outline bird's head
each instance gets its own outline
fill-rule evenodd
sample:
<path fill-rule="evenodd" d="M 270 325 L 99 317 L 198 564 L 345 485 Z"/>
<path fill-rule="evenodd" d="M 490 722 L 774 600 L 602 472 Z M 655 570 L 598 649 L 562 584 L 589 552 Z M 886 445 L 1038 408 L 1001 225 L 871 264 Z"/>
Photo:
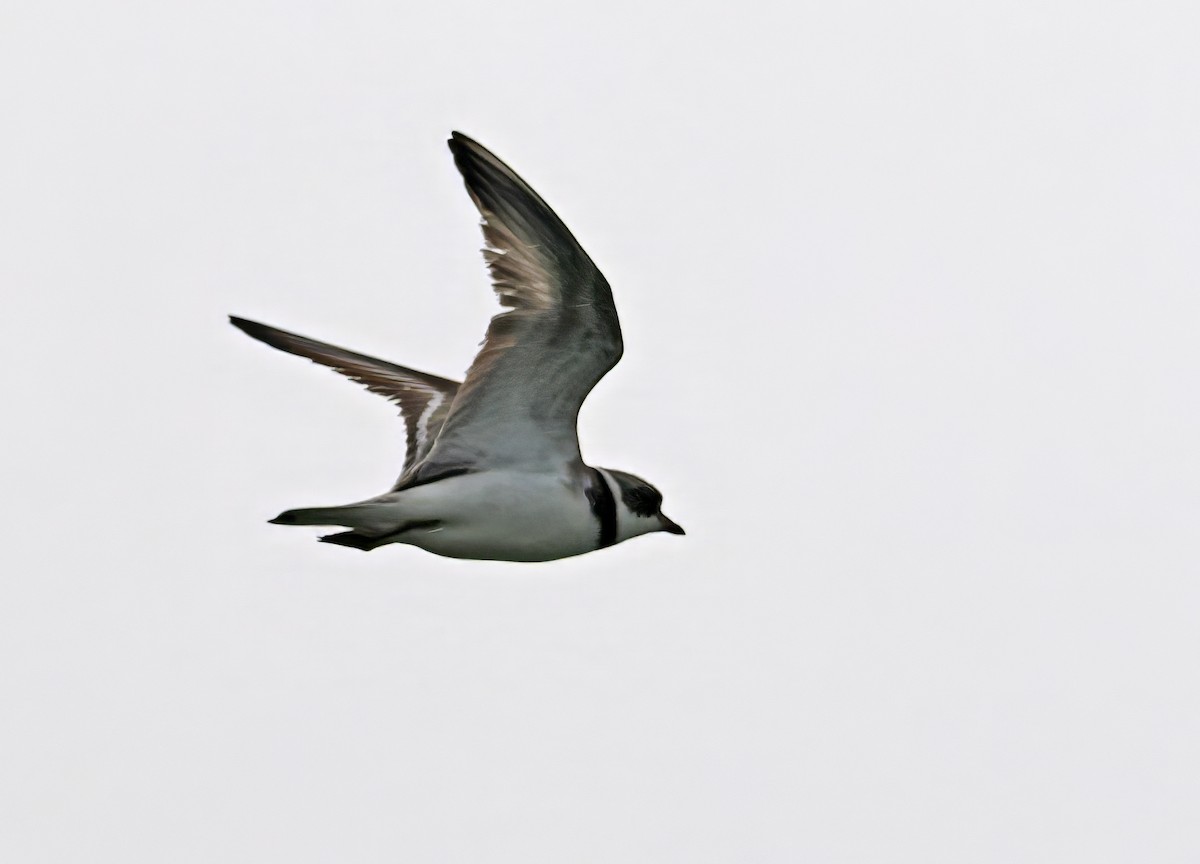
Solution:
<path fill-rule="evenodd" d="M 661 507 L 663 496 L 657 489 L 646 481 L 629 473 L 613 469 L 602 469 L 610 480 L 615 494 L 617 515 L 617 541 L 623 541 L 643 534 L 661 531 L 679 535 L 686 534 L 683 528 L 662 513 Z"/>

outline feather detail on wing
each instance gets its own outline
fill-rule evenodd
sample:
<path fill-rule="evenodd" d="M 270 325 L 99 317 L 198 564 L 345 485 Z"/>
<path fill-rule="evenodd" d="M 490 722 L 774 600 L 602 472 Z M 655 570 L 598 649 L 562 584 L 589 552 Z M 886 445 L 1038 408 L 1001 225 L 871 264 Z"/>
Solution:
<path fill-rule="evenodd" d="M 453 400 L 460 386 L 458 382 L 411 369 L 259 323 L 231 316 L 231 323 L 252 337 L 280 350 L 307 358 L 316 363 L 327 366 L 398 405 L 406 426 L 407 449 L 403 472 L 407 473 L 412 466 L 428 454 L 448 414 Z"/>
<path fill-rule="evenodd" d="M 457 395 L 438 439 L 425 464 L 418 464 L 410 480 L 419 483 L 421 474 L 460 465 L 554 463 L 579 461 L 576 421 L 580 405 L 597 382 L 621 357 L 622 345 L 619 322 L 608 283 L 560 219 L 537 193 L 504 163 L 472 139 L 456 132 L 448 143 L 468 191 L 481 216 L 485 245 L 484 253 L 500 303 L 511 310 L 493 317 L 481 348 Z"/>

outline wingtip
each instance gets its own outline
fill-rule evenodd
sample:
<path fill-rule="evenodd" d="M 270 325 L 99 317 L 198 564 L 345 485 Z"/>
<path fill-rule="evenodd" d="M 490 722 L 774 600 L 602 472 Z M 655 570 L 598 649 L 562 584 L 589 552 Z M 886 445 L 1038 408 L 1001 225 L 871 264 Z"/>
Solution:
<path fill-rule="evenodd" d="M 460 131 L 452 131 L 447 144 L 460 171 L 469 171 L 472 164 L 497 158 L 489 150 L 474 139 Z"/>
<path fill-rule="evenodd" d="M 233 326 L 245 333 L 255 338 L 261 338 L 261 334 L 265 332 L 267 328 L 263 324 L 233 315 L 228 315 L 229 323 Z"/>

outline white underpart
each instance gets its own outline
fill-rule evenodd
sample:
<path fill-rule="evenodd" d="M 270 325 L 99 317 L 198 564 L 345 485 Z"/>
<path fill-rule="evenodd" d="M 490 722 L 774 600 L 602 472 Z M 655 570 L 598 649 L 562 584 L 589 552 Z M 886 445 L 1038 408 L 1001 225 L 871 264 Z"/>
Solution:
<path fill-rule="evenodd" d="M 345 523 L 370 535 L 387 535 L 404 523 L 436 520 L 439 525 L 400 533 L 392 542 L 410 544 L 447 557 L 517 561 L 546 561 L 585 553 L 597 548 L 599 524 L 581 488 L 559 473 L 490 470 L 453 477 L 387 494 L 353 506 L 350 513 L 354 521 Z"/>

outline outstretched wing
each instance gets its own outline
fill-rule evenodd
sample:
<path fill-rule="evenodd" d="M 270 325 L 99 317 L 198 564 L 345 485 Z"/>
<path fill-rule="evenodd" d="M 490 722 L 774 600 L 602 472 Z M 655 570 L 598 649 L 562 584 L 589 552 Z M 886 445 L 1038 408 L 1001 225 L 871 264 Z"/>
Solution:
<path fill-rule="evenodd" d="M 457 382 L 400 366 L 246 319 L 230 316 L 230 322 L 250 336 L 278 349 L 303 357 L 331 368 L 392 401 L 400 407 L 407 431 L 407 451 L 403 472 L 407 473 L 412 466 L 428 454 L 447 416 L 454 397 L 460 386 Z"/>
<path fill-rule="evenodd" d="M 486 259 L 500 303 L 510 309 L 492 318 L 484 342 L 454 400 L 445 423 L 424 464 L 418 464 L 408 483 L 418 483 L 449 470 L 481 465 L 552 465 L 557 469 L 580 458 L 575 422 L 582 402 L 601 377 L 619 361 L 623 350 L 618 317 L 607 281 L 556 214 L 515 172 L 475 141 L 455 131 L 448 143 L 469 193 L 481 215 Z"/>

